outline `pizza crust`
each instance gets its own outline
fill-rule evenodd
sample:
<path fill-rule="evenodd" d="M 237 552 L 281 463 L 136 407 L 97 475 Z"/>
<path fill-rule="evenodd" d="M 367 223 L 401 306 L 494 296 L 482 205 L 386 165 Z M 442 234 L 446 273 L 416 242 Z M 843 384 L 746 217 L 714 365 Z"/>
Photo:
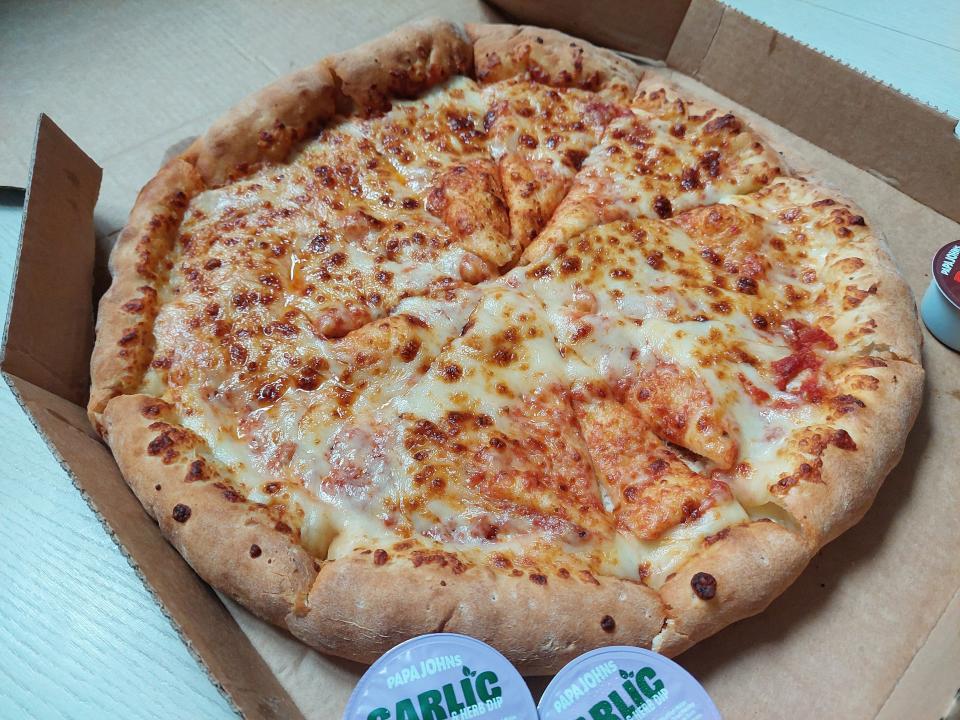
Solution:
<path fill-rule="evenodd" d="M 238 175 L 246 174 L 265 161 L 283 161 L 297 142 L 308 137 L 336 113 L 336 87 L 333 76 L 325 63 L 321 61 L 275 81 L 261 90 L 249 96 L 219 119 L 185 152 L 185 159 L 192 162 L 208 187 L 218 187 Z"/>
<path fill-rule="evenodd" d="M 735 526 L 710 539 L 657 592 L 636 581 L 548 576 L 543 583 L 474 565 L 414 563 L 410 556 L 359 551 L 337 560 L 314 559 L 279 527 L 269 508 L 237 498 L 227 482 L 188 477 L 193 463 L 204 457 L 198 438 L 179 426 L 165 402 L 136 393 L 152 358 L 152 331 L 164 269 L 163 263 L 191 196 L 251 171 L 261 162 L 283 160 L 296 145 L 337 113 L 374 114 L 388 110 L 392 98 L 409 98 L 452 76 L 472 72 L 483 83 L 524 74 L 557 86 L 589 88 L 623 104 L 632 99 L 644 72 L 613 53 L 552 30 L 504 25 L 467 25 L 465 33 L 452 23 L 430 21 L 406 26 L 358 48 L 322 60 L 263 89 L 219 120 L 181 156 L 169 162 L 141 192 L 111 257 L 113 284 L 100 303 L 91 372 L 90 419 L 110 446 L 127 481 L 172 544 L 207 582 L 312 646 L 345 657 L 368 662 L 410 635 L 441 630 L 473 634 L 499 647 L 525 674 L 552 672 L 583 651 L 603 644 L 636 644 L 674 655 L 732 622 L 762 610 L 795 579 L 818 549 L 860 519 L 901 452 L 921 399 L 920 332 L 912 296 L 878 235 L 866 243 L 873 250 L 860 268 L 836 267 L 834 282 L 879 289 L 860 298 L 858 311 L 876 321 L 876 331 L 852 343 L 859 354 L 881 363 L 847 367 L 839 379 L 862 404 L 836 415 L 834 427 L 845 430 L 858 446 L 855 453 L 828 443 L 822 450 L 823 471 L 819 480 L 797 482 L 775 500 L 794 520 L 785 527 L 766 520 Z M 711 599 L 698 598 L 691 585 L 692 575 L 703 572 L 714 576 L 718 593 Z M 165 432 L 173 439 L 174 455 L 150 450 Z"/>
<path fill-rule="evenodd" d="M 287 626 L 295 636 L 322 651 L 369 663 L 401 641 L 415 635 L 434 632 L 457 632 L 479 637 L 498 648 L 525 674 L 550 674 L 581 653 L 600 645 L 621 644 L 649 645 L 664 623 L 663 605 L 655 592 L 642 584 L 609 578 L 582 579 L 572 572 L 568 577 L 519 574 L 514 576 L 475 565 L 461 570 L 456 563 L 428 562 L 415 566 L 409 557 L 390 557 L 383 565 L 376 565 L 376 554 L 356 554 L 324 564 L 302 611 L 288 618 Z"/>
<path fill-rule="evenodd" d="M 123 395 L 110 400 L 103 415 L 104 435 L 126 480 L 148 513 L 157 521 L 163 534 L 204 580 L 272 623 L 281 625 L 300 599 L 305 597 L 317 575 L 317 565 L 310 555 L 292 540 L 291 535 L 275 529 L 277 523 L 263 507 L 238 497 L 226 483 L 219 483 L 214 462 L 202 458 L 198 439 L 171 418 L 172 406 L 146 395 Z M 192 464 L 199 461 L 204 465 L 200 479 Z"/>
<path fill-rule="evenodd" d="M 324 61 L 338 81 L 342 111 L 369 114 L 388 111 L 393 98 L 410 98 L 454 75 L 470 73 L 473 65 L 472 47 L 458 25 L 440 20 L 428 20 L 403 26 L 386 35 L 334 56 Z"/>
<path fill-rule="evenodd" d="M 161 278 L 161 261 L 170 249 L 190 198 L 203 190 L 203 180 L 191 163 L 175 157 L 141 190 L 130 216 L 111 253 L 110 262 L 112 284 L 99 303 L 96 326 L 96 342 L 91 359 L 91 392 L 87 411 L 92 424 L 101 433 L 101 413 L 110 399 L 118 395 L 135 392 L 152 358 L 152 331 L 158 307 L 157 292 Z"/>
<path fill-rule="evenodd" d="M 537 27 L 502 24 L 479 24 L 469 23 L 464 27 L 473 45 L 475 73 L 481 83 L 495 82 L 519 75 L 527 75 L 538 82 L 557 87 L 574 87 L 596 91 L 614 100 L 625 102 L 631 97 L 643 73 L 637 65 L 609 50 L 557 31 Z"/>
<path fill-rule="evenodd" d="M 921 365 L 895 360 L 883 360 L 884 366 L 850 368 L 838 383 L 851 389 L 844 402 L 836 406 L 832 428 L 845 431 L 856 444 L 856 450 L 844 449 L 829 439 L 819 458 L 823 468 L 817 468 L 818 477 L 799 481 L 781 498 L 775 501 L 794 518 L 813 553 L 857 523 L 868 510 L 885 478 L 901 458 L 908 433 L 916 418 L 921 404 L 924 373 Z M 878 379 L 876 388 L 861 379 L 871 377 Z"/>
<path fill-rule="evenodd" d="M 652 649 L 668 656 L 674 656 L 732 623 L 762 611 L 798 577 L 814 552 L 813 547 L 796 534 L 770 521 L 759 521 L 733 527 L 695 556 L 686 561 L 660 589 L 660 596 L 666 606 L 667 616 L 663 629 L 653 641 Z M 715 580 L 715 596 L 706 599 L 697 595 L 693 587 L 694 575 L 705 573 Z"/>
<path fill-rule="evenodd" d="M 911 290 L 898 269 L 883 235 L 869 224 L 862 209 L 814 173 L 804 172 L 802 177 L 794 178 L 780 177 L 756 195 L 772 196 L 785 208 L 795 203 L 802 207 L 824 202 L 836 221 L 836 253 L 843 256 L 827 266 L 821 278 L 825 283 L 835 285 L 837 293 L 843 297 L 845 312 L 855 311 L 868 323 L 871 319 L 876 327 L 858 337 L 844 337 L 841 344 L 846 351 L 903 361 L 920 365 L 922 338 L 917 310 Z M 851 256 L 863 262 L 851 264 L 843 261 Z M 751 212 L 750 204 L 736 203 L 744 209 Z M 855 217 L 860 224 L 841 222 Z"/>

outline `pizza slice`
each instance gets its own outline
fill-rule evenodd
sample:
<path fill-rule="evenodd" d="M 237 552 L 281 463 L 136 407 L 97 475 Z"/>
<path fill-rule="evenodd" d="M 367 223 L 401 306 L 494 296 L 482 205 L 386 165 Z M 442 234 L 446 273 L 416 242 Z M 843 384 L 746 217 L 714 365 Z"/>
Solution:
<path fill-rule="evenodd" d="M 220 306 L 216 319 L 229 323 L 252 314 L 296 328 L 296 332 L 324 337 L 339 337 L 371 320 L 384 316 L 404 297 L 425 293 L 431 284 L 443 280 L 476 282 L 489 276 L 495 268 L 471 249 L 470 239 L 454 233 L 424 207 L 422 202 L 370 143 L 336 127 L 323 132 L 316 141 L 305 145 L 287 167 L 268 166 L 250 178 L 200 194 L 186 215 L 181 230 L 179 247 L 169 286 L 201 295 L 207 304 L 214 301 Z M 247 327 L 245 339 L 255 330 Z"/>
<path fill-rule="evenodd" d="M 841 195 L 815 183 L 796 178 L 781 178 L 755 193 L 727 198 L 724 202 L 761 219 L 767 240 L 762 249 L 772 268 L 770 281 L 762 291 L 779 293 L 779 304 L 796 312 L 801 311 L 807 324 L 824 329 L 838 346 L 836 350 L 840 357 L 878 355 L 882 358 L 919 363 L 920 334 L 909 289 L 899 274 L 883 239 L 865 219 L 862 211 Z M 882 321 L 903 331 L 876 339 Z M 836 298 L 836 302 L 824 302 L 826 297 Z"/>
<path fill-rule="evenodd" d="M 423 535 L 439 540 L 474 538 L 472 542 L 517 540 L 543 546 L 555 541 L 580 552 L 611 532 L 588 455 L 578 429 L 565 376 L 564 361 L 554 345 L 552 333 L 537 299 L 500 283 L 488 287 L 463 333 L 436 358 L 427 374 L 411 391 L 399 397 L 386 409 L 398 434 L 395 485 L 407 494 L 394 499 L 398 507 L 412 508 L 407 520 Z"/>
<path fill-rule="evenodd" d="M 483 122 L 488 132 L 490 153 L 499 163 L 501 180 L 509 207 L 511 232 L 515 242 L 522 248 L 529 244 L 542 229 L 568 190 L 573 178 L 592 148 L 598 143 L 605 127 L 615 117 L 628 112 L 626 106 L 606 100 L 602 95 L 575 87 L 555 87 L 540 83 L 528 83 L 517 76 L 484 86 L 484 95 L 488 109 Z"/>
<path fill-rule="evenodd" d="M 725 196 L 753 192 L 781 174 L 780 157 L 740 118 L 684 97 L 651 74 L 641 83 L 628 115 L 614 119 L 607 127 L 602 139 L 586 159 L 569 192 L 540 236 L 524 251 L 523 262 L 531 262 L 545 255 L 550 247 L 567 240 L 594 226 L 617 220 L 646 217 L 665 219 L 688 208 L 715 203 Z"/>
<path fill-rule="evenodd" d="M 546 306 L 563 353 L 579 359 L 582 382 L 599 378 L 659 437 L 698 455 L 705 473 L 726 483 L 751 517 L 771 519 L 789 528 L 803 527 L 814 543 L 833 536 L 846 512 L 837 508 L 866 507 L 868 487 L 823 480 L 823 457 L 854 463 L 856 449 L 869 440 L 868 429 L 885 410 L 875 404 L 883 387 L 917 380 L 916 339 L 910 334 L 877 342 L 878 304 L 907 292 L 900 278 L 888 270 L 890 260 L 853 205 L 800 179 L 781 179 L 755 194 L 730 197 L 725 204 L 693 209 L 668 220 L 639 220 L 609 224 L 587 231 L 544 260 L 512 271 L 522 273 Z M 914 327 L 908 304 L 903 303 L 902 326 Z M 835 510 L 812 510 L 811 494 Z"/>
<path fill-rule="evenodd" d="M 737 501 L 726 483 L 710 474 L 708 466 L 694 455 L 665 441 L 652 432 L 644 419 L 614 397 L 615 393 L 601 382 L 581 383 L 574 391 L 577 420 L 581 428 L 604 495 L 604 503 L 613 516 L 619 532 L 636 541 L 632 555 L 637 562 L 637 577 L 651 587 L 658 588 L 677 565 L 699 549 L 702 543 L 723 528 L 749 521 L 749 517 Z M 619 573 L 629 572 L 622 562 Z"/>
<path fill-rule="evenodd" d="M 298 336 L 280 332 L 261 340 L 258 354 L 241 356 L 244 350 L 198 342 L 196 348 L 209 347 L 211 354 L 193 357 L 193 366 L 203 371 L 172 378 L 165 369 L 155 367 L 144 383 L 145 390 L 167 384 L 161 399 L 181 409 L 183 429 L 208 448 L 209 459 L 216 462 L 223 477 L 232 477 L 245 498 L 269 507 L 286 507 L 284 522 L 298 533 L 303 546 L 323 558 L 332 539 L 346 530 L 347 517 L 334 509 L 351 497 L 355 511 L 368 510 L 360 479 L 369 469 L 355 465 L 346 449 L 370 438 L 370 430 L 354 420 L 414 386 L 448 342 L 459 335 L 479 297 L 480 290 L 466 284 L 435 289 L 430 295 L 407 298 L 398 304 L 395 314 L 369 324 L 337 340 L 325 340 L 304 344 Z M 173 367 L 187 363 L 183 357 Z M 166 333 L 157 336 L 165 344 Z"/>

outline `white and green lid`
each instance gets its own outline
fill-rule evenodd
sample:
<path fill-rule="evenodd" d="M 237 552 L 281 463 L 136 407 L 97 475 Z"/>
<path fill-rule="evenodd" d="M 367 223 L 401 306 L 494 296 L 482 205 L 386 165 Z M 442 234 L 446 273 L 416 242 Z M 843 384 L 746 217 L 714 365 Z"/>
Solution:
<path fill-rule="evenodd" d="M 363 675 L 348 702 L 343 720 L 465 720 L 476 718 L 487 720 L 537 720 L 537 710 L 529 689 L 520 674 L 503 655 L 487 644 L 467 636 L 450 633 L 422 635 L 397 645 L 382 656 Z"/>
<path fill-rule="evenodd" d="M 545 691 L 538 706 L 540 720 L 720 720 L 720 714 L 702 686 L 682 667 L 662 655 L 636 647 L 615 646 L 595 650 L 580 656 L 569 663 L 556 675 Z"/>

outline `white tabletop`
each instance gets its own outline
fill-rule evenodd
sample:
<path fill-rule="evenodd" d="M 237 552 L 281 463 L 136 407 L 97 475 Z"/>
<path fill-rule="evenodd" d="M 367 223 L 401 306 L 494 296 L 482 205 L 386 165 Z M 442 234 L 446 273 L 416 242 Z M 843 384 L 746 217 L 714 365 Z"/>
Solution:
<path fill-rule="evenodd" d="M 0 383 L 0 548 L 4 549 L 0 572 L 0 718 L 197 718 L 234 718 L 233 711 L 204 673 L 20 409 L 6 385 Z M 960 3 L 950 0 L 726 0 L 730 4 L 809 45 L 960 118 Z M 5 317 L 19 234 L 19 211 L 0 204 L 0 317 Z"/>

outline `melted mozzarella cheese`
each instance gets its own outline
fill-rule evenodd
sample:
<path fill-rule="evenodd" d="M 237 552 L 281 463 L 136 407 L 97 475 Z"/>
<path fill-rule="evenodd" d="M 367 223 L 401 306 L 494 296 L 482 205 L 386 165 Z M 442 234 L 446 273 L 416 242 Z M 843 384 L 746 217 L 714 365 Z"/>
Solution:
<path fill-rule="evenodd" d="M 714 507 L 698 518 L 678 525 L 655 541 L 643 541 L 624 533 L 618 534 L 612 543 L 604 549 L 601 566 L 604 572 L 613 576 L 636 580 L 642 579 L 651 587 L 658 589 L 671 573 L 677 570 L 687 558 L 701 549 L 704 539 L 734 525 L 749 521 L 750 517 L 738 502 L 731 501 Z"/>

